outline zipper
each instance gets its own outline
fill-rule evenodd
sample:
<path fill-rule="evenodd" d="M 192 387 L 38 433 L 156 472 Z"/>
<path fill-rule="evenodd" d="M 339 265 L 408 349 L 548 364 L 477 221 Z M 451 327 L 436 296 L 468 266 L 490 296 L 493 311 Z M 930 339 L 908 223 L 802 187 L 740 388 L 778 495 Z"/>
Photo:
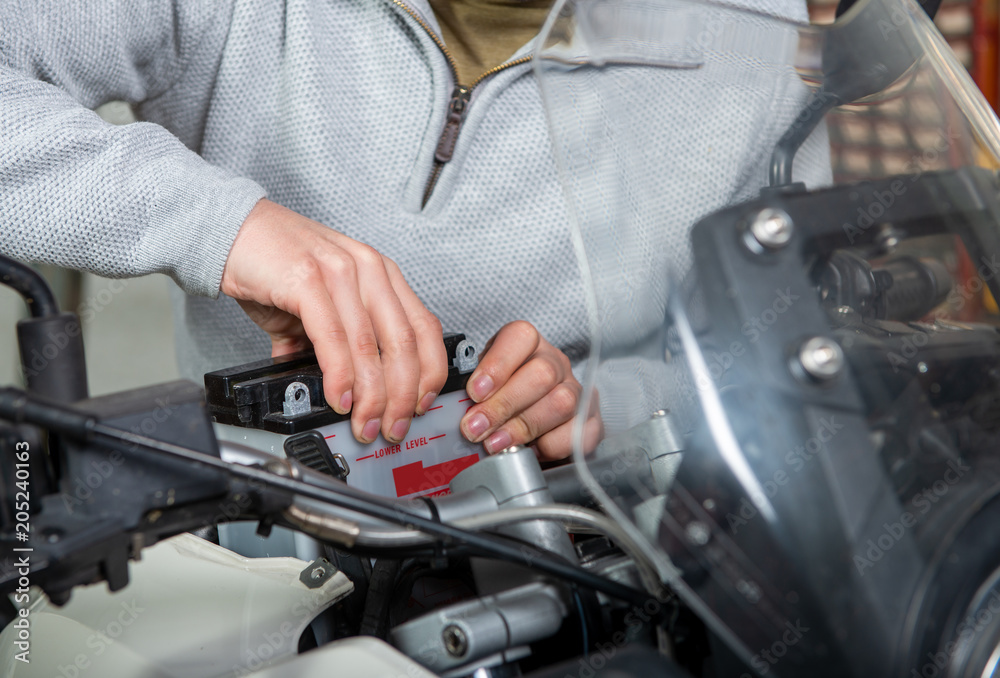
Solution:
<path fill-rule="evenodd" d="M 452 93 L 445 125 L 435 150 L 434 163 L 422 200 L 422 206 L 426 205 L 444 165 L 451 160 L 468 103 L 471 97 L 471 88 L 460 85 L 456 85 Z"/>
<path fill-rule="evenodd" d="M 479 76 L 468 86 L 457 84 L 454 88 L 449 102 L 447 119 L 435 150 L 434 164 L 422 200 L 421 207 L 426 206 L 445 164 L 451 160 L 461 127 L 474 89 L 487 78 L 505 69 L 527 63 L 533 58 L 530 54 L 491 68 Z M 432 39 L 445 56 L 455 84 L 459 80 L 457 65 L 444 43 L 423 19 L 413 10 L 401 0 L 393 0 L 393 3 L 403 10 L 419 24 Z"/>

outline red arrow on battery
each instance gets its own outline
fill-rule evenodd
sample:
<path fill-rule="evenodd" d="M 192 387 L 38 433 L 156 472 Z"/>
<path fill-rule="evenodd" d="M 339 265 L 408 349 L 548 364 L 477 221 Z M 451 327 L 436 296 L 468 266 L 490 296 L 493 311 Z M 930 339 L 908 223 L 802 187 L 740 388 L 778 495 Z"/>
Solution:
<path fill-rule="evenodd" d="M 447 461 L 424 468 L 422 460 L 393 469 L 393 476 L 398 497 L 420 492 L 425 492 L 445 486 L 461 471 L 470 466 L 479 460 L 479 453 L 466 456 Z"/>

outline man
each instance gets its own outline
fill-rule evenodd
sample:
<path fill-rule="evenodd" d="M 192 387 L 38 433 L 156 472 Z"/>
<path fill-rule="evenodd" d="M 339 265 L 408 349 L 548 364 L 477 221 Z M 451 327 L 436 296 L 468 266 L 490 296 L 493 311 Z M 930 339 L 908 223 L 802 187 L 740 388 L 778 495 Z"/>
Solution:
<path fill-rule="evenodd" d="M 511 444 L 534 442 L 543 459 L 568 455 L 572 417 L 582 392 L 570 364 L 584 357 L 588 344 L 585 304 L 542 108 L 525 43 L 503 56 L 539 23 L 543 6 L 509 1 L 501 14 L 528 12 L 530 27 L 501 28 L 503 48 L 482 59 L 467 41 L 480 13 L 456 3 L 415 0 L 127 0 L 9 1 L 0 8 L 0 135 L 0 252 L 117 277 L 165 272 L 189 295 L 175 297 L 181 371 L 187 376 L 261 357 L 314 346 L 324 374 L 326 400 L 339 413 L 351 410 L 353 434 L 362 441 L 403 439 L 413 414 L 427 411 L 446 376 L 440 330 L 463 331 L 479 344 L 496 331 L 469 383 L 476 404 L 462 420 L 463 434 L 494 452 Z M 113 98 L 130 101 L 145 122 L 114 129 L 87 110 Z M 727 167 L 734 179 L 705 205 L 722 205 L 754 182 Z M 586 422 L 585 444 L 591 448 L 601 435 L 601 419 L 595 407 Z M 460 83 L 481 68 L 490 69 L 498 58 L 508 65 L 475 82 Z M 773 0 L 780 13 L 804 17 L 798 2 Z M 446 41 L 461 55 L 457 64 L 443 50 Z"/>

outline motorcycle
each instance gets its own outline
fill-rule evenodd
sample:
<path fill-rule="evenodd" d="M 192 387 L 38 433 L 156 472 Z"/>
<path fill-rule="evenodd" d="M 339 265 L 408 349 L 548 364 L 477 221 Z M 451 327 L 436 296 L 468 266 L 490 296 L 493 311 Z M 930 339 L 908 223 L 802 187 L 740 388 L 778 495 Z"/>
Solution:
<path fill-rule="evenodd" d="M 487 458 L 456 440 L 465 377 L 475 366 L 475 349 L 461 335 L 444 337 L 452 364 L 444 411 L 396 448 L 352 448 L 322 397 L 322 374 L 306 354 L 206 374 L 205 390 L 184 381 L 101 398 L 87 398 L 78 321 L 58 311 L 42 280 L 14 261 L 3 261 L 0 279 L 24 294 L 34 315 L 17 328 L 28 389 L 0 389 L 0 540 L 5 551 L 0 665 L 12 676 L 448 676 L 926 676 L 990 676 L 1000 662 L 1000 538 L 992 533 L 1000 506 L 1000 464 L 996 459 L 999 381 L 1000 125 L 919 5 L 909 0 L 861 0 L 829 27 L 807 27 L 793 10 L 671 0 L 564 0 L 556 4 L 539 39 L 535 63 L 570 211 L 590 340 L 580 413 L 599 394 L 608 434 L 591 455 L 582 451 L 582 423 L 571 464 L 543 469 L 530 448 L 513 448 Z M 841 153 L 844 134 L 897 141 L 874 162 L 860 163 Z M 30 369 L 35 353 L 46 357 L 46 369 Z"/>

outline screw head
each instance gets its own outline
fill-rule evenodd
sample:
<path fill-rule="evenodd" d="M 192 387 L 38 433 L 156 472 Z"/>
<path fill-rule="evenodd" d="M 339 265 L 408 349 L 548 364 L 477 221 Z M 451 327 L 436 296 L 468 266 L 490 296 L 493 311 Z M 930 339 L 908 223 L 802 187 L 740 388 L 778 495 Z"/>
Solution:
<path fill-rule="evenodd" d="M 788 214 L 782 210 L 773 208 L 765 208 L 756 215 L 750 225 L 749 232 L 756 244 L 760 247 L 770 250 L 779 249 L 785 246 L 790 240 L 794 231 L 794 225 Z"/>
<path fill-rule="evenodd" d="M 696 545 L 703 546 L 709 542 L 711 535 L 709 527 L 700 521 L 693 521 L 686 526 L 686 534 L 689 540 Z"/>
<path fill-rule="evenodd" d="M 450 624 L 443 629 L 442 634 L 442 639 L 446 650 L 451 656 L 459 658 L 463 657 L 468 651 L 468 639 L 463 629 L 455 624 Z"/>
<path fill-rule="evenodd" d="M 813 337 L 802 344 L 798 354 L 799 363 L 806 374 L 815 379 L 825 381 L 836 377 L 843 369 L 845 360 L 842 348 L 834 341 L 826 337 Z"/>

